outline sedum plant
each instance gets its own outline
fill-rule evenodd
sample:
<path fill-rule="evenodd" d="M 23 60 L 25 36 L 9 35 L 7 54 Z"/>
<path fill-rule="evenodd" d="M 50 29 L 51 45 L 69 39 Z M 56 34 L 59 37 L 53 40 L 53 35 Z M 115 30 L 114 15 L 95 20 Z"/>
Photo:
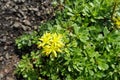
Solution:
<path fill-rule="evenodd" d="M 56 11 L 56 15 L 54 20 L 44 23 L 41 25 L 39 31 L 28 35 L 25 35 L 17 39 L 16 40 L 16 44 L 20 50 L 27 47 L 35 45 L 36 47 L 26 53 L 23 54 L 23 58 L 22 58 L 17 66 L 16 71 L 17 75 L 21 75 L 27 80 L 103 80 L 119 80 L 120 78 L 120 32 L 119 28 L 117 28 L 119 25 L 118 19 L 119 15 L 118 16 L 119 11 L 117 7 L 114 11 L 114 6 L 115 0 L 78 0 L 59 0 L 58 5 L 59 3 L 58 7 L 63 8 L 65 9 L 61 12 L 61 10 Z M 57 6 L 57 0 L 55 0 L 55 2 L 54 6 Z M 117 3 L 119 7 L 119 0 Z M 28 43 L 32 43 L 30 44 L 28 46 Z M 112 18 L 115 17 L 115 19 Z"/>

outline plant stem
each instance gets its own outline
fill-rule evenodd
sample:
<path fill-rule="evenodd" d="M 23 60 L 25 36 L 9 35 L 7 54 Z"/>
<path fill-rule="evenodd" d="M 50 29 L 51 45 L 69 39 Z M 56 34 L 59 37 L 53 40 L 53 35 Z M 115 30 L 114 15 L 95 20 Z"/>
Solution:
<path fill-rule="evenodd" d="M 114 5 L 112 10 L 111 19 L 112 20 L 116 9 L 117 7 L 118 0 L 114 0 Z"/>

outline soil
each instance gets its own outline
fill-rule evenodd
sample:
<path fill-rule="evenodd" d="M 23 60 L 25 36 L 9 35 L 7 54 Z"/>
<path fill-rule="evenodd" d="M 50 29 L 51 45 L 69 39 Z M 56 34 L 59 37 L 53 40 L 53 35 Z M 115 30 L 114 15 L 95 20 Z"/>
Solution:
<path fill-rule="evenodd" d="M 15 40 L 16 38 L 25 33 L 29 33 L 34 30 L 37 30 L 39 25 L 43 22 L 47 21 L 45 20 L 51 20 L 54 15 L 54 10 L 52 6 L 51 5 L 51 1 L 49 0 L 0 0 L 0 80 L 24 80 L 22 79 L 17 79 L 14 73 L 15 68 L 18 63 L 20 59 L 18 54 L 16 53 Z"/>

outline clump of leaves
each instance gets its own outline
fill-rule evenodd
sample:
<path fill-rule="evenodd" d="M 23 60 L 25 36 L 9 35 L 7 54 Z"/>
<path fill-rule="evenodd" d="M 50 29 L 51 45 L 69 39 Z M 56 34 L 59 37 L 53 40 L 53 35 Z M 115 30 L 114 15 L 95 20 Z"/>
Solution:
<path fill-rule="evenodd" d="M 39 47 L 34 50 L 32 50 L 29 54 L 23 55 L 23 57 L 19 63 L 17 67 L 17 73 L 22 74 L 25 79 L 30 80 L 81 80 L 99 80 L 103 79 L 108 80 L 119 80 L 120 76 L 120 29 L 116 28 L 113 27 L 117 27 L 110 17 L 114 15 L 113 14 L 114 0 L 111 1 L 107 0 L 94 0 L 90 1 L 86 0 L 67 0 L 62 3 L 61 3 L 64 8 L 64 9 L 61 14 L 60 12 L 62 11 L 57 11 L 56 14 L 56 19 L 40 26 L 39 32 L 37 32 L 37 35 L 30 35 L 26 35 L 22 37 L 17 39 L 16 42 L 17 46 L 21 49 L 28 46 L 28 41 L 33 42 L 31 43 L 33 44 L 29 46 L 35 45 Z M 55 53 L 55 57 L 51 57 L 51 53 Z M 51 46 L 52 43 L 55 43 L 53 49 Z M 21 43 L 25 40 L 26 44 Z M 23 38 L 30 36 L 29 38 L 25 39 Z M 48 34 L 47 38 L 44 36 Z M 43 55 L 43 53 L 47 54 L 49 55 Z M 60 35 L 58 34 L 62 34 L 62 38 Z M 31 73 L 35 75 L 31 76 Z M 60 52 L 62 54 L 57 54 Z M 45 46 L 49 46 L 50 47 L 45 47 Z M 61 42 L 61 38 L 63 42 Z M 21 45 L 21 47 L 18 46 Z M 54 38 L 55 40 L 52 39 Z M 63 46 L 64 43 L 64 48 Z M 58 48 L 59 45 L 59 50 Z"/>
<path fill-rule="evenodd" d="M 30 47 L 31 46 L 37 42 L 38 40 L 38 35 L 37 37 L 38 33 L 35 31 L 30 34 L 23 35 L 16 39 L 15 42 L 17 45 L 18 49 L 23 49 L 28 46 Z"/>

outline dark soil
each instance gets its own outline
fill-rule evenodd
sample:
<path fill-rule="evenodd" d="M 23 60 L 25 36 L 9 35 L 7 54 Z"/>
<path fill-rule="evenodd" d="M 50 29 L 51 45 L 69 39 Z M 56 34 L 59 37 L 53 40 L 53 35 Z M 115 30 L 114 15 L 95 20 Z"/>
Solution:
<path fill-rule="evenodd" d="M 51 5 L 51 1 L 49 0 L 0 0 L 0 80 L 18 80 L 14 74 L 15 67 L 19 61 L 20 60 L 19 56 L 16 52 L 15 45 L 15 39 L 19 36 L 25 33 L 28 33 L 34 30 L 37 30 L 40 23 L 45 21 L 51 19 L 54 13 L 53 7 Z M 23 79 L 18 79 L 21 80 Z"/>

